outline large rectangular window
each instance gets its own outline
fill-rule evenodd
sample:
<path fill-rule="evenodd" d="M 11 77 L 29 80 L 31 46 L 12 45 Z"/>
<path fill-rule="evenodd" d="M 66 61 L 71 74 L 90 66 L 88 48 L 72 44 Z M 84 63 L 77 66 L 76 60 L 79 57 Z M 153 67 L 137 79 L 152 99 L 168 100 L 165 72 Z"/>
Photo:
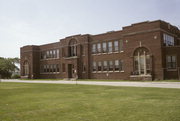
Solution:
<path fill-rule="evenodd" d="M 119 49 L 122 53 L 123 49 L 123 40 L 120 40 L 120 49 Z"/>
<path fill-rule="evenodd" d="M 100 60 L 98 63 L 98 71 L 102 71 L 102 62 Z"/>
<path fill-rule="evenodd" d="M 176 62 L 177 64 L 176 60 L 176 56 L 173 56 L 169 55 L 171 56 L 166 56 L 166 65 L 168 69 L 176 69 Z"/>
<path fill-rule="evenodd" d="M 109 71 L 113 71 L 113 61 L 109 61 Z"/>
<path fill-rule="evenodd" d="M 112 52 L 112 42 L 108 42 L 108 52 Z"/>
<path fill-rule="evenodd" d="M 93 72 L 97 71 L 96 70 L 96 62 L 93 62 Z"/>
<path fill-rule="evenodd" d="M 119 60 L 119 70 L 122 71 L 123 71 L 123 60 Z"/>
<path fill-rule="evenodd" d="M 42 51 L 40 57 L 42 59 L 52 59 L 59 58 L 59 49 L 53 49 L 55 50 L 50 50 Z"/>
<path fill-rule="evenodd" d="M 59 64 L 56 64 L 56 72 L 60 72 L 60 69 Z"/>
<path fill-rule="evenodd" d="M 114 50 L 115 52 L 119 51 L 119 41 L 115 40 L 117 41 L 114 41 Z"/>
<path fill-rule="evenodd" d="M 56 50 L 53 50 L 53 58 L 54 58 L 58 57 L 56 55 Z"/>
<path fill-rule="evenodd" d="M 97 46 L 97 52 L 100 53 L 101 53 L 101 43 L 98 43 Z"/>
<path fill-rule="evenodd" d="M 57 56 L 56 54 L 56 57 L 59 58 L 59 49 L 57 49 L 56 52 Z"/>
<path fill-rule="evenodd" d="M 115 60 L 115 64 L 114 68 L 115 66 L 115 71 L 119 71 L 120 69 L 119 60 Z"/>
<path fill-rule="evenodd" d="M 164 45 L 167 46 L 174 46 L 174 37 L 167 34 L 163 34 Z"/>
<path fill-rule="evenodd" d="M 95 54 L 96 52 L 96 44 L 93 44 L 92 47 L 92 54 Z"/>
<path fill-rule="evenodd" d="M 103 71 L 107 71 L 108 70 L 108 66 L 107 61 L 103 61 Z"/>
<path fill-rule="evenodd" d="M 105 42 L 104 41 L 102 45 L 103 46 L 102 50 L 104 54 L 105 53 L 107 52 L 107 43 Z"/>

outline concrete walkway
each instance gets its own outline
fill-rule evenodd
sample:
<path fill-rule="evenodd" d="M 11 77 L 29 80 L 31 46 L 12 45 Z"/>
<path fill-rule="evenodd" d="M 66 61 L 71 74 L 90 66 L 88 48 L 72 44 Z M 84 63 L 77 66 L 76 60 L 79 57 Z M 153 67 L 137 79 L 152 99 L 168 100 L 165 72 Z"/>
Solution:
<path fill-rule="evenodd" d="M 26 83 L 45 83 L 60 84 L 76 84 L 91 85 L 98 85 L 113 86 L 122 86 L 137 87 L 151 87 L 166 88 L 179 88 L 180 90 L 180 82 L 111 82 L 95 81 L 62 81 L 64 80 L 59 81 L 51 80 L 45 81 L 41 81 L 31 80 L 33 81 L 25 80 L 3 80 L 5 79 L 1 80 L 1 82 L 11 82 Z"/>

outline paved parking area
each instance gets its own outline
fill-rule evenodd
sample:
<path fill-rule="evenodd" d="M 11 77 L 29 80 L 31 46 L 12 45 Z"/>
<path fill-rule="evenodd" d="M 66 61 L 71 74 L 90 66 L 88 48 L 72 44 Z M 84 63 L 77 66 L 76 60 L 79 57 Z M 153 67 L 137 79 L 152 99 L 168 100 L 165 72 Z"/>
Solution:
<path fill-rule="evenodd" d="M 179 88 L 180 90 L 180 82 L 126 82 L 128 81 L 124 82 L 111 82 L 95 81 L 67 81 L 59 80 L 61 81 L 50 80 L 46 81 L 26 80 L 3 80 L 5 79 L 1 80 L 1 82 L 11 82 L 26 83 L 45 83 L 60 84 L 76 84 L 91 85 L 98 85 L 113 86 L 122 86 L 137 87 L 150 87 L 165 88 Z"/>

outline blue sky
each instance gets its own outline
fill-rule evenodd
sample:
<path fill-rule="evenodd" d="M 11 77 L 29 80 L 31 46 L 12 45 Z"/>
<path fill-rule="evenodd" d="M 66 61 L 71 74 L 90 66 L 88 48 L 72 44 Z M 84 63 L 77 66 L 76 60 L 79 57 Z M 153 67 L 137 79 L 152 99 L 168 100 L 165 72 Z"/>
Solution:
<path fill-rule="evenodd" d="M 59 39 L 69 36 L 77 34 L 98 34 L 114 30 L 121 30 L 122 27 L 135 23 L 150 20 L 150 21 L 159 19 L 167 21 L 176 26 L 180 26 L 180 0 L 0 0 L 0 57 L 20 57 L 20 47 L 27 45 L 38 45 L 55 42 L 59 41 Z"/>

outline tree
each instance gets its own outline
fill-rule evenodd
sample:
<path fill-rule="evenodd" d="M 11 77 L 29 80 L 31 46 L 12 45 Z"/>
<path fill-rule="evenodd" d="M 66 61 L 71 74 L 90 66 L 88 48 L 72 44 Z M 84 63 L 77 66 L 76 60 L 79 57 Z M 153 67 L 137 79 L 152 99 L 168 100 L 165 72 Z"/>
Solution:
<path fill-rule="evenodd" d="M 18 68 L 15 64 L 15 63 L 19 63 L 19 59 L 17 58 L 4 58 L 0 57 L 0 74 L 2 78 L 10 78 L 12 74 L 13 71 L 14 73 L 15 69 L 19 69 Z"/>

